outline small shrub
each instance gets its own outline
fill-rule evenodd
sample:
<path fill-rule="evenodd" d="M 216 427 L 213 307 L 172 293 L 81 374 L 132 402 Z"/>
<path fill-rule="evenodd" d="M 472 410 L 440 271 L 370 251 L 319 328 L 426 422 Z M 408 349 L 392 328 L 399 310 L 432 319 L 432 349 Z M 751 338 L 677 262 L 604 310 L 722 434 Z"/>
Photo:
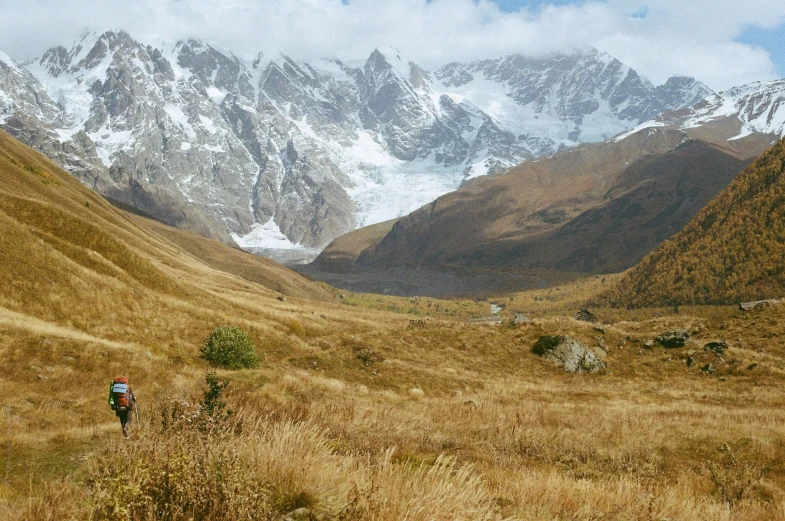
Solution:
<path fill-rule="evenodd" d="M 233 369 L 254 368 L 259 366 L 259 359 L 254 347 L 247 333 L 240 328 L 229 326 L 222 326 L 217 328 L 208 336 L 200 350 L 201 357 L 213 365 Z"/>
<path fill-rule="evenodd" d="M 216 374 L 213 372 L 208 372 L 205 377 L 208 387 L 204 392 L 204 397 L 200 404 L 201 413 L 207 417 L 211 422 L 220 423 L 226 420 L 232 413 L 231 409 L 224 411 L 226 403 L 221 400 L 223 391 L 229 384 L 228 380 L 219 384 Z"/>
<path fill-rule="evenodd" d="M 242 429 L 241 422 L 228 422 L 234 411 L 226 409 L 226 403 L 221 399 L 225 388 L 229 386 L 229 381 L 220 382 L 214 372 L 207 372 L 205 378 L 207 385 L 201 400 L 174 400 L 167 404 L 162 405 L 160 411 L 160 434 L 175 431 L 182 433 L 189 431 L 197 431 L 210 434 L 231 433 L 232 429 Z"/>
<path fill-rule="evenodd" d="M 383 362 L 385 357 L 365 347 L 358 347 L 360 346 L 354 348 L 354 350 L 357 354 L 356 353 L 356 358 L 362 362 L 366 366 L 370 365 L 374 363 Z"/>

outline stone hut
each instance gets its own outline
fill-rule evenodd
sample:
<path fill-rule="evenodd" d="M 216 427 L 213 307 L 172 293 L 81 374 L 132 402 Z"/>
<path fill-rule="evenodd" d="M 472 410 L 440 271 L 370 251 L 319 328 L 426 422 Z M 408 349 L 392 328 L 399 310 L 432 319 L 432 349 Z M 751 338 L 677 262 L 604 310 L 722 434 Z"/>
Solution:
<path fill-rule="evenodd" d="M 575 320 L 587 322 L 592 323 L 597 323 L 598 321 L 597 317 L 590 312 L 586 309 L 584 309 L 579 312 L 573 317 Z"/>
<path fill-rule="evenodd" d="M 752 310 L 758 308 L 758 309 L 773 305 L 780 303 L 780 300 L 774 299 L 768 299 L 766 300 L 761 300 L 757 301 L 747 302 L 740 303 L 739 308 L 740 310 L 747 311 Z"/>

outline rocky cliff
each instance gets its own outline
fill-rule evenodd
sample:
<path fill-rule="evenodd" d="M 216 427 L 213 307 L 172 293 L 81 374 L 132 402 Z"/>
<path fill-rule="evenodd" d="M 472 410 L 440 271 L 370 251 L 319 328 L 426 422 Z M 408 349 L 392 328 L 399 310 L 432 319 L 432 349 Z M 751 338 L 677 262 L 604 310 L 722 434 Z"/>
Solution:
<path fill-rule="evenodd" d="M 595 50 L 537 60 L 516 56 L 463 64 L 453 62 L 431 73 L 400 56 L 393 48 L 377 48 L 362 65 L 350 66 L 338 60 L 298 61 L 288 57 L 259 55 L 247 60 L 196 40 L 147 46 L 124 32 L 88 34 L 73 46 L 51 48 L 41 59 L 22 66 L 0 55 L 0 126 L 56 160 L 85 183 L 112 199 L 135 207 L 166 222 L 245 246 L 323 247 L 336 236 L 361 226 L 401 216 L 478 176 L 502 171 L 523 161 L 582 143 L 602 140 L 643 122 L 665 109 L 687 107 L 711 92 L 691 78 L 673 78 L 656 87 L 610 56 Z"/>

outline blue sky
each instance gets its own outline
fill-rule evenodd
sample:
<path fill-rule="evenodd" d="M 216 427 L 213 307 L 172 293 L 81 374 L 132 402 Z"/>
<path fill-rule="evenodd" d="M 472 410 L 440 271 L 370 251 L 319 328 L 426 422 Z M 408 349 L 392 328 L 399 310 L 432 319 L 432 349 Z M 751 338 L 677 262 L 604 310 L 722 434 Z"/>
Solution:
<path fill-rule="evenodd" d="M 518 11 L 522 8 L 537 8 L 546 5 L 559 5 L 578 4 L 583 3 L 583 1 L 569 0 L 498 0 L 491 0 L 496 4 L 505 12 L 514 12 Z"/>
<path fill-rule="evenodd" d="M 751 82 L 785 78 L 785 0 L 130 0 L 0 0 L 1 50 L 21 61 L 36 59 L 54 45 L 71 45 L 85 29 L 98 32 L 123 29 L 144 43 L 167 45 L 180 39 L 199 38 L 250 60 L 259 54 L 284 53 L 298 59 L 336 58 L 359 64 L 378 46 L 393 46 L 404 57 L 430 70 L 452 61 L 468 61 L 517 54 L 536 57 L 584 50 L 594 47 L 617 58 L 657 85 L 674 75 L 691 75 L 717 91 Z"/>
<path fill-rule="evenodd" d="M 756 45 L 766 49 L 775 65 L 780 77 L 785 77 L 785 22 L 776 27 L 770 29 L 766 29 L 758 27 L 751 27 L 744 31 L 736 40 L 741 43 Z"/>

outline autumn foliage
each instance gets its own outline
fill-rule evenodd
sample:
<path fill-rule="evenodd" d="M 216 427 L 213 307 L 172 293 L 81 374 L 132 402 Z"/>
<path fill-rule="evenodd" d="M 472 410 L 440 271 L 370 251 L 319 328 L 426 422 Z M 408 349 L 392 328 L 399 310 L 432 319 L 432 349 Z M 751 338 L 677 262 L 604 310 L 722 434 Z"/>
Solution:
<path fill-rule="evenodd" d="M 729 187 L 712 200 L 682 231 L 664 243 L 634 268 L 613 288 L 597 300 L 616 306 L 634 307 L 694 304 L 731 304 L 741 301 L 780 297 L 785 283 L 785 153 L 785 140 L 781 140 L 771 149 L 755 161 L 732 182 Z"/>

